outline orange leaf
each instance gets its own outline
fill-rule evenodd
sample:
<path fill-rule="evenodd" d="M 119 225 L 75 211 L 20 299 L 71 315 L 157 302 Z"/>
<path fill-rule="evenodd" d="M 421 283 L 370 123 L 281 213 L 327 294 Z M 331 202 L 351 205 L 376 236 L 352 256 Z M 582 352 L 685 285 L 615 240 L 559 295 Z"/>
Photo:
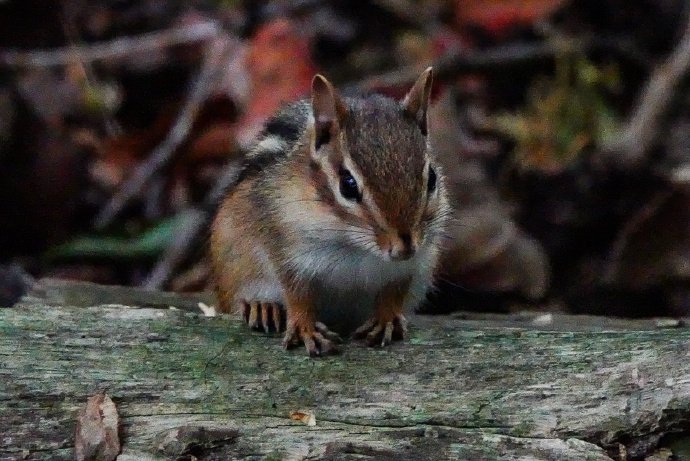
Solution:
<path fill-rule="evenodd" d="M 308 426 L 316 426 L 316 419 L 314 413 L 309 411 L 294 411 L 289 414 L 289 418 L 292 420 L 299 421 L 303 423 Z"/>

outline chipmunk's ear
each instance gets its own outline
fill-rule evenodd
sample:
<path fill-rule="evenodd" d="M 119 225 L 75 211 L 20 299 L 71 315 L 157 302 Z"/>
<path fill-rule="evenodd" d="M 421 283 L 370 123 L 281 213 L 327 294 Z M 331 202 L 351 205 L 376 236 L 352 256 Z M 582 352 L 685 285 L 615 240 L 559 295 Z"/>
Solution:
<path fill-rule="evenodd" d="M 402 106 L 405 112 L 417 122 L 421 130 L 423 135 L 427 136 L 427 111 L 429 104 L 430 97 L 433 80 L 433 69 L 429 66 L 421 75 L 407 94 L 402 101 Z"/>
<path fill-rule="evenodd" d="M 319 74 L 312 79 L 312 107 L 314 119 L 314 146 L 315 150 L 328 143 L 337 136 L 347 117 L 347 108 L 344 102 L 332 85 L 326 78 Z"/>

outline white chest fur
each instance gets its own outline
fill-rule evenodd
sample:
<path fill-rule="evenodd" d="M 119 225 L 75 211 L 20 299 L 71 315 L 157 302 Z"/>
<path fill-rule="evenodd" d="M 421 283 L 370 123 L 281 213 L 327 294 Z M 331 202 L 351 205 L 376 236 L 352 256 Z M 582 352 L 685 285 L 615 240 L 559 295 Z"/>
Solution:
<path fill-rule="evenodd" d="M 320 248 L 318 242 L 308 245 L 300 245 L 295 253 L 290 257 L 291 268 L 304 277 L 311 280 L 331 290 L 376 293 L 385 286 L 393 282 L 413 277 L 420 273 L 426 272 L 431 264 L 430 246 L 423 246 L 411 259 L 404 261 L 387 261 L 371 252 L 347 245 L 333 244 Z"/>
<path fill-rule="evenodd" d="M 320 312 L 320 318 L 331 328 L 341 331 L 347 331 L 358 326 L 373 314 L 376 297 L 383 287 L 393 282 L 411 278 L 411 286 L 405 302 L 405 308 L 409 309 L 415 306 L 422 300 L 431 281 L 433 265 L 436 256 L 432 245 L 423 245 L 412 259 L 404 261 L 386 261 L 378 255 L 347 245 L 330 245 L 322 248 L 312 244 L 300 246 L 301 251 L 291 255 L 291 267 L 306 279 L 310 279 L 316 304 Z"/>

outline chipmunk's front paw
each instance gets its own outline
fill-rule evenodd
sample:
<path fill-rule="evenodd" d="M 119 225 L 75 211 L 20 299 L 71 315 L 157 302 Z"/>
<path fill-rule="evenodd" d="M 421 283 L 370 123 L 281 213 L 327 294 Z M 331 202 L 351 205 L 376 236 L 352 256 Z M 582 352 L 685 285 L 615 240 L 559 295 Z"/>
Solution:
<path fill-rule="evenodd" d="M 360 339 L 365 338 L 368 345 L 373 346 L 379 345 L 382 346 L 390 345 L 393 340 L 403 339 L 407 339 L 408 332 L 407 327 L 407 321 L 403 314 L 396 314 L 392 320 L 383 320 L 378 317 L 373 317 L 360 327 L 353 333 L 353 338 Z"/>
<path fill-rule="evenodd" d="M 243 318 L 249 327 L 255 330 L 262 330 L 268 333 L 272 331 L 281 332 L 285 329 L 285 309 L 278 303 L 253 300 L 251 301 L 242 303 Z"/>
<path fill-rule="evenodd" d="M 309 355 L 312 357 L 337 354 L 339 350 L 336 343 L 343 342 L 338 334 L 331 331 L 321 322 L 302 322 L 289 320 L 283 342 L 284 349 L 290 349 L 303 343 Z"/>

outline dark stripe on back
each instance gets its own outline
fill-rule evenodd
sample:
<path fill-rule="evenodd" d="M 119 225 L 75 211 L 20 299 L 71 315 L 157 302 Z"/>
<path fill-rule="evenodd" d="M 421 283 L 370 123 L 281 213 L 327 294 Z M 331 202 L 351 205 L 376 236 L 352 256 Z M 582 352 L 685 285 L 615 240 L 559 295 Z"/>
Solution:
<path fill-rule="evenodd" d="M 276 160 L 286 157 L 287 151 L 283 149 L 279 152 L 267 150 L 258 152 L 248 158 L 245 158 L 240 172 L 237 179 L 236 184 L 237 184 L 251 177 L 253 177 L 270 165 L 276 162 Z"/>
<path fill-rule="evenodd" d="M 297 120 L 292 120 L 284 116 L 278 116 L 270 119 L 266 124 L 263 130 L 260 139 L 273 135 L 292 143 L 298 140 L 302 128 Z"/>
<path fill-rule="evenodd" d="M 299 101 L 283 107 L 272 117 L 266 122 L 262 131 L 256 142 L 258 144 L 261 140 L 273 137 L 277 137 L 286 142 L 287 146 L 282 150 L 278 152 L 273 150 L 259 151 L 252 152 L 252 155 L 246 158 L 239 177 L 237 183 L 254 176 L 267 167 L 279 160 L 285 158 L 302 133 L 307 119 L 306 106 L 304 101 Z"/>
<path fill-rule="evenodd" d="M 266 122 L 261 133 L 254 142 L 255 146 L 268 137 L 277 137 L 286 142 L 286 148 L 280 151 L 270 150 L 260 150 L 250 151 L 243 161 L 235 178 L 231 181 L 227 181 L 210 197 L 205 206 L 206 209 L 215 211 L 227 195 L 231 193 L 241 182 L 253 177 L 269 166 L 286 157 L 294 144 L 299 138 L 307 117 L 301 113 L 299 102 L 283 108 Z"/>
<path fill-rule="evenodd" d="M 282 139 L 287 144 L 285 148 L 278 152 L 274 150 L 254 151 L 244 160 L 241 171 L 236 182 L 238 184 L 247 179 L 255 176 L 267 167 L 286 157 L 300 137 L 306 123 L 307 115 L 305 111 L 305 104 L 302 100 L 283 107 L 272 117 L 266 122 L 260 136 L 256 139 L 256 144 L 267 138 L 276 137 Z"/>

